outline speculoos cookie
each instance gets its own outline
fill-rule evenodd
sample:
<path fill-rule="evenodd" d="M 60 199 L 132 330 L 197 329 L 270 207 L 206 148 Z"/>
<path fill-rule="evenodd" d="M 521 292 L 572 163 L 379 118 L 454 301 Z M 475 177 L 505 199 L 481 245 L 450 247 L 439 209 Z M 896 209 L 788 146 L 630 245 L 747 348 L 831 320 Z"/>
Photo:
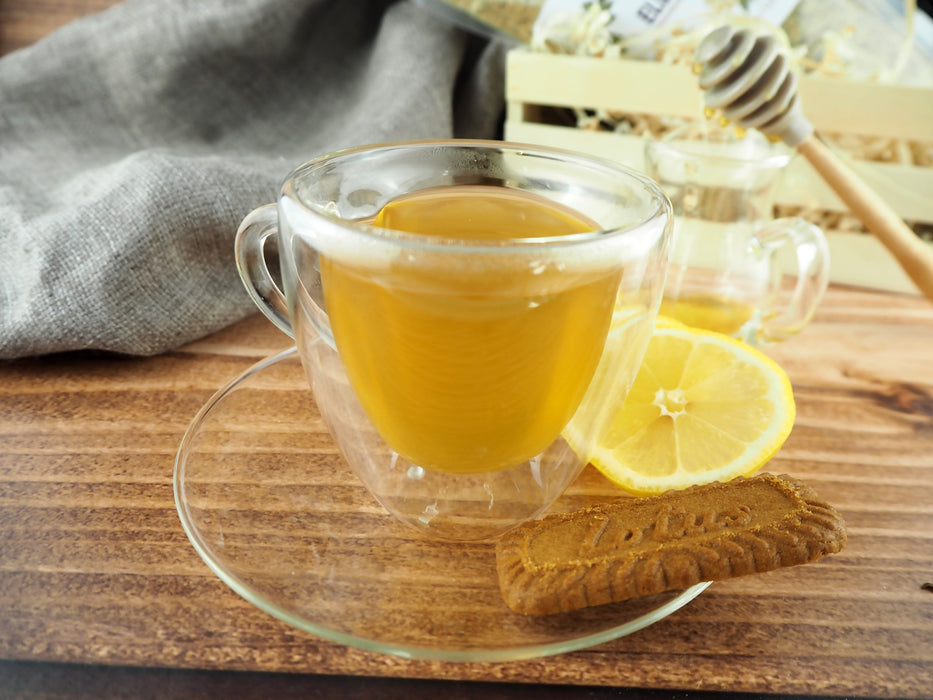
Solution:
<path fill-rule="evenodd" d="M 567 611 L 688 587 L 700 582 L 723 579 L 808 563 L 843 549 L 847 540 L 844 520 L 834 508 L 820 499 L 811 487 L 787 475 L 762 474 L 689 488 L 652 497 L 628 499 L 528 522 L 505 535 L 497 544 L 497 568 L 502 596 L 510 608 L 519 613 L 541 615 Z"/>

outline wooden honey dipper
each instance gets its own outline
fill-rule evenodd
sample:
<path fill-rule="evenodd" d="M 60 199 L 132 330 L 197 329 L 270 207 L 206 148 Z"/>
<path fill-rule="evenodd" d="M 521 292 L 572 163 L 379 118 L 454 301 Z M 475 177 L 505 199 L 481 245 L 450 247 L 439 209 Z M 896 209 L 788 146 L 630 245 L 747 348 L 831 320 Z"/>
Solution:
<path fill-rule="evenodd" d="M 748 29 L 739 29 L 726 25 L 711 31 L 696 48 L 695 59 L 699 69 L 699 87 L 704 91 L 706 108 L 721 111 L 725 119 L 743 128 L 755 128 L 771 138 L 781 141 L 800 152 L 865 226 L 893 255 L 909 277 L 929 300 L 933 301 L 933 253 L 890 207 L 826 146 L 815 136 L 813 125 L 803 116 L 795 74 L 791 71 L 789 61 L 773 36 L 756 34 Z"/>

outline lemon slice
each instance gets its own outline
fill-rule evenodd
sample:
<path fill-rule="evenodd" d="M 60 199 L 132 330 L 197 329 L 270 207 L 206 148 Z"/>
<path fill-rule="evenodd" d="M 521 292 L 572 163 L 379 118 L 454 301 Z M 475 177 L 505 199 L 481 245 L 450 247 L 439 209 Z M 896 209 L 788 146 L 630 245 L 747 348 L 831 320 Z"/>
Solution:
<path fill-rule="evenodd" d="M 607 431 L 592 449 L 590 462 L 607 477 L 628 491 L 643 495 L 751 474 L 771 458 L 790 434 L 796 414 L 791 384 L 786 374 L 772 359 L 744 343 L 718 333 L 693 328 L 659 316 L 644 359 L 627 398 L 615 414 Z"/>

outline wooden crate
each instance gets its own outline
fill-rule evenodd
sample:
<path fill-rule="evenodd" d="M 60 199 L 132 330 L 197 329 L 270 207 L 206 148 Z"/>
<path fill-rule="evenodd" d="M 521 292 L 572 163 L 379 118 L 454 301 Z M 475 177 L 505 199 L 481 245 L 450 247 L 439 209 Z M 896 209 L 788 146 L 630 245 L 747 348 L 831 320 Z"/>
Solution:
<path fill-rule="evenodd" d="M 507 140 L 555 146 L 607 157 L 643 169 L 643 136 L 588 130 L 548 122 L 549 107 L 599 109 L 691 119 L 702 119 L 702 100 L 696 77 L 687 66 L 647 62 L 558 55 L 515 49 L 508 55 L 506 82 L 507 113 L 504 136 Z M 828 78 L 806 76 L 799 83 L 805 114 L 818 131 L 890 138 L 905 141 L 933 142 L 933 90 L 912 87 L 854 83 Z M 832 258 L 831 281 L 899 292 L 918 293 L 892 256 L 868 233 L 827 230 Z M 933 167 L 853 160 L 844 154 L 855 171 L 881 195 L 903 219 L 914 224 L 933 225 Z M 793 158 L 776 198 L 776 204 L 846 212 L 846 207 L 801 156 Z"/>

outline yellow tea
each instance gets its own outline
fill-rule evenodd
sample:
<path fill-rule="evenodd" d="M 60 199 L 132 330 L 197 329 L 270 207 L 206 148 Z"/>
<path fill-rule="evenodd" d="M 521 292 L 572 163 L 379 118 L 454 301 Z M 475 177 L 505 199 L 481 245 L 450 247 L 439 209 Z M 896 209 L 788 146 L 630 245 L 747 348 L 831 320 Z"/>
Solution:
<path fill-rule="evenodd" d="M 659 313 L 692 327 L 707 329 L 729 335 L 736 335 L 745 324 L 752 319 L 756 309 L 753 304 L 712 294 L 696 294 L 673 299 L 665 297 L 662 301 Z"/>
<path fill-rule="evenodd" d="M 391 201 L 372 221 L 376 226 L 422 235 L 427 245 L 432 237 L 460 239 L 482 246 L 452 266 L 450 252 L 432 253 L 430 244 L 401 254 L 380 266 L 341 263 L 321 257 L 321 274 L 327 310 L 337 347 L 353 389 L 370 419 L 389 446 L 415 465 L 446 472 L 469 473 L 502 469 L 535 457 L 553 442 L 577 409 L 599 363 L 611 319 L 621 272 L 600 261 L 601 274 L 571 273 L 560 264 L 540 262 L 535 255 L 502 255 L 495 244 L 506 239 L 553 237 L 596 230 L 596 225 L 579 214 L 536 195 L 493 186 L 435 187 Z"/>

